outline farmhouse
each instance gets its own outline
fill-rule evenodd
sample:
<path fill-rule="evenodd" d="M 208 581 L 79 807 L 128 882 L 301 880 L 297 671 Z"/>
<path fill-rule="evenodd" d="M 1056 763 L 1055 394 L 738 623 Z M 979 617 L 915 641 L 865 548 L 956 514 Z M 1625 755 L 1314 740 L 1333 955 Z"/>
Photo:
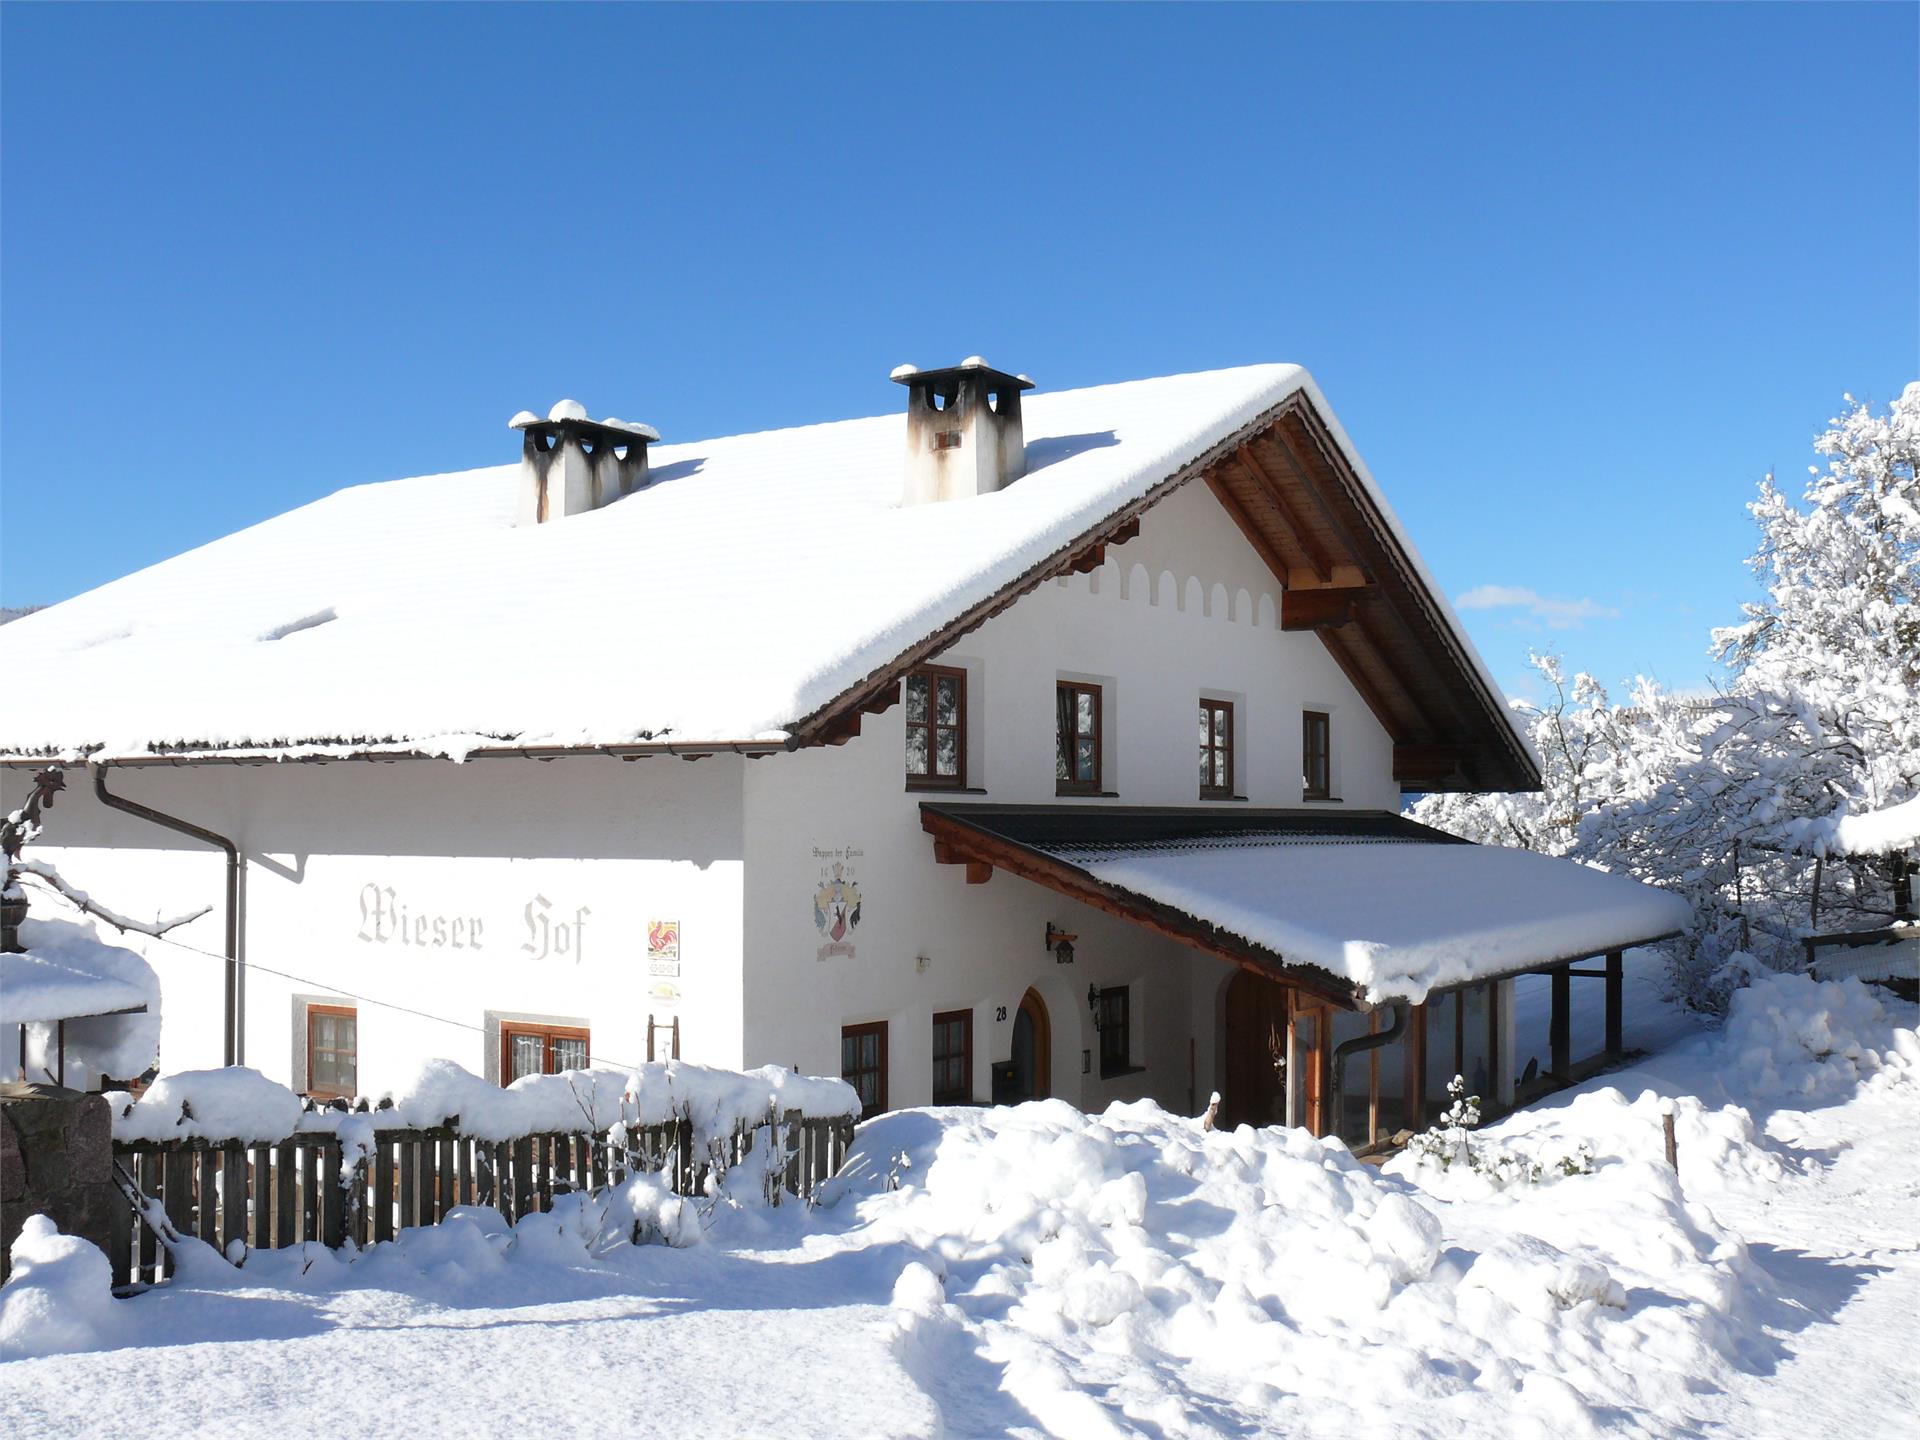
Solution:
<path fill-rule="evenodd" d="M 142 949 L 160 977 L 163 1069 L 243 1062 L 317 1096 L 379 1092 L 425 1055 L 448 1056 L 492 1078 L 665 1057 L 846 1075 L 869 1109 L 1056 1096 L 1087 1108 L 1143 1095 L 1192 1112 L 1220 1090 L 1225 1120 L 1294 1121 L 1365 1147 L 1435 1112 L 1456 1072 L 1495 1105 L 1515 1097 L 1514 977 L 1551 973 L 1552 1075 L 1571 1074 L 1571 982 L 1605 1012 L 1604 1053 L 1621 1049 L 1621 950 L 1677 930 L 1686 912 L 1672 897 L 1572 863 L 1456 842 L 1398 814 L 1406 792 L 1536 788 L 1536 763 L 1485 668 L 1315 383 L 1297 366 L 1270 365 L 1049 393 L 976 357 L 946 369 L 894 371 L 903 407 L 876 418 L 685 443 L 569 403 L 515 417 L 517 464 L 353 487 L 5 627 L 0 648 L 14 691 L 0 724 L 9 806 L 50 762 L 70 775 L 36 854 L 127 915 L 209 913 Z"/>

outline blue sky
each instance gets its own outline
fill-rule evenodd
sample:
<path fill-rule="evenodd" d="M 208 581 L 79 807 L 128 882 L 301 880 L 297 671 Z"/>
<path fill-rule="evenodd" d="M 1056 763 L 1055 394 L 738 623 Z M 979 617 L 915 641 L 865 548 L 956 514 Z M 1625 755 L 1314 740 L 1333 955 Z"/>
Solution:
<path fill-rule="evenodd" d="M 982 353 L 1053 388 L 1281 358 L 1311 367 L 1450 594 L 1497 601 L 1466 616 L 1497 677 L 1518 688 L 1528 645 L 1551 645 L 1611 682 L 1643 670 L 1680 686 L 1703 682 L 1707 627 L 1736 619 L 1753 532 L 1742 507 L 1765 470 L 1804 474 L 1811 438 L 1847 391 L 1882 403 L 1920 373 L 1920 9 L 1910 6 L 804 8 L 13 6 L 0 18 L 0 603 L 53 602 L 349 483 L 509 460 L 508 414 L 570 395 L 682 439 L 891 410 L 890 367 Z"/>

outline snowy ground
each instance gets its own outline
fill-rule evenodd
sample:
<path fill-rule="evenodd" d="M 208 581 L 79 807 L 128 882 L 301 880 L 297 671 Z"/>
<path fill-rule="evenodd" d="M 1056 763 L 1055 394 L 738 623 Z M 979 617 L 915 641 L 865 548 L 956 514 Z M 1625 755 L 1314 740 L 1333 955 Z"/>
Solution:
<path fill-rule="evenodd" d="M 173 1284 L 129 1301 L 88 1304 L 86 1258 L 60 1259 L 50 1239 L 37 1293 L 16 1282 L 0 1301 L 0 1347 L 22 1340 L 33 1304 L 52 1300 L 84 1351 L 0 1363 L 0 1434 L 18 1438 L 119 1433 L 135 1415 L 142 1433 L 502 1435 L 540 1429 L 671 1435 L 1226 1435 L 1920 1437 L 1920 1145 L 1920 1042 L 1862 1003 L 1860 989 L 1796 984 L 1718 1034 L 1685 1033 L 1655 1056 L 1473 1136 L 1481 1151 L 1550 1162 L 1542 1180 L 1498 1187 L 1469 1169 L 1393 1164 L 1384 1175 L 1294 1131 L 1214 1135 L 1143 1105 L 1088 1118 L 1053 1102 L 1009 1111 L 906 1112 L 865 1126 L 841 1198 L 816 1212 L 728 1210 L 693 1248 L 585 1243 L 606 1217 L 589 1208 L 523 1223 L 516 1238 L 484 1211 L 345 1262 L 324 1253 L 256 1255 L 237 1273 L 208 1254 Z M 1660 1160 L 1660 1096 L 1678 1096 L 1679 1182 Z M 1562 1175 L 1551 1161 L 1590 1148 L 1593 1173 Z"/>

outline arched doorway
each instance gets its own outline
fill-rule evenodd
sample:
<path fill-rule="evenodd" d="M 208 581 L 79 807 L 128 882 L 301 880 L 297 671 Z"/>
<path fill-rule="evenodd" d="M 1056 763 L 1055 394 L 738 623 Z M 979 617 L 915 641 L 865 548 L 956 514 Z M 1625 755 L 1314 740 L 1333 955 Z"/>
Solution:
<path fill-rule="evenodd" d="M 1014 1020 L 1011 1058 L 1013 1067 L 1012 1102 L 1046 1098 L 1051 1095 L 1051 1026 L 1045 1003 L 1034 989 L 1029 988 L 1024 995 Z"/>
<path fill-rule="evenodd" d="M 1262 1126 L 1287 1124 L 1286 1065 L 1289 1013 L 1287 988 L 1263 976 L 1243 968 L 1229 983 L 1225 998 L 1225 1072 L 1220 1121 L 1226 1128 L 1240 1124 Z"/>

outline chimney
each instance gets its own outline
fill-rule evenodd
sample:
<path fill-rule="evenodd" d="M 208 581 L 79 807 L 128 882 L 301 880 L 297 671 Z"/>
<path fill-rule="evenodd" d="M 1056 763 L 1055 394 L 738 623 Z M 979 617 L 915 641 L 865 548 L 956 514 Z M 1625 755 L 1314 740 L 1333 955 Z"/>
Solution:
<path fill-rule="evenodd" d="M 1025 452 L 1021 413 L 1021 394 L 1034 385 L 1030 378 L 993 369 L 978 355 L 952 367 L 923 371 L 906 364 L 895 369 L 889 378 L 908 387 L 906 472 L 903 496 L 906 505 L 967 498 L 1000 490 L 1025 474 Z"/>
<path fill-rule="evenodd" d="M 508 424 L 524 433 L 519 489 L 517 525 L 539 524 L 597 508 L 641 487 L 647 475 L 647 445 L 660 437 L 652 427 L 616 419 L 590 420 L 580 403 L 567 398 L 554 405 L 544 421 L 529 411 L 518 412 Z"/>

